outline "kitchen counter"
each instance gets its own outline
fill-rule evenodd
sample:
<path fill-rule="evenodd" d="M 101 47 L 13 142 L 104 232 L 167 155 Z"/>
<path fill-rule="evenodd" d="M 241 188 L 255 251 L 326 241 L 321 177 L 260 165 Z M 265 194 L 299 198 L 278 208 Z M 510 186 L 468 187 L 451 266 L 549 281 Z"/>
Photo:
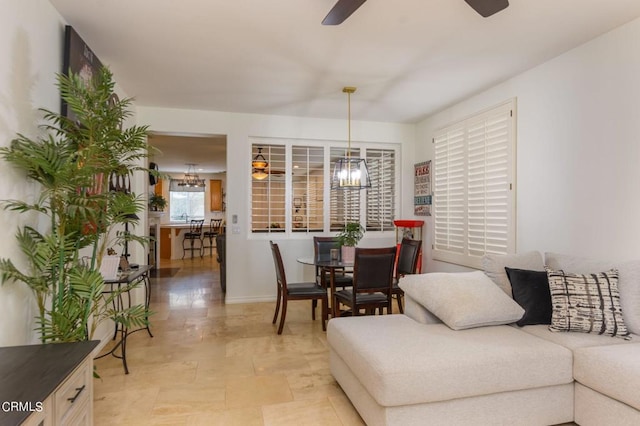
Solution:
<path fill-rule="evenodd" d="M 179 229 L 188 228 L 190 227 L 190 223 L 183 223 L 177 222 L 173 222 L 166 224 L 168 223 L 162 224 L 161 222 L 160 227 L 163 228 L 175 228 Z"/>

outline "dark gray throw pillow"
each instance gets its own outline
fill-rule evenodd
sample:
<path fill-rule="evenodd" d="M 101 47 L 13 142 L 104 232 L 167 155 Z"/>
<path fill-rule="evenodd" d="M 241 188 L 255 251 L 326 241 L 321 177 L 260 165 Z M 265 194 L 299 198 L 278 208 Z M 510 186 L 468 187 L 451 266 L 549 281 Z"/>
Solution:
<path fill-rule="evenodd" d="M 542 324 L 551 324 L 552 310 L 551 298 L 547 273 L 542 271 L 533 271 L 504 267 L 512 287 L 513 298 L 525 311 L 524 315 L 520 320 L 515 323 L 519 326 Z"/>

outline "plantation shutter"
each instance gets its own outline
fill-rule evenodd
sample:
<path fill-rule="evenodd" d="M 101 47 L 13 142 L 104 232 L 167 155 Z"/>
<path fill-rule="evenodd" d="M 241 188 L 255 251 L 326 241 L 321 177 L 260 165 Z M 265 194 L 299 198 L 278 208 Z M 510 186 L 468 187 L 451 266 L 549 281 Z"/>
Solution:
<path fill-rule="evenodd" d="M 360 199 L 362 191 L 358 190 L 330 189 L 330 231 L 341 231 L 346 223 L 355 222 L 361 222 L 360 217 Z M 339 158 L 344 158 L 346 155 L 346 150 L 343 148 L 330 148 L 330 164 L 333 166 Z M 351 148 L 351 157 L 360 157 L 360 150 Z"/>
<path fill-rule="evenodd" d="M 252 160 L 258 153 L 258 148 L 262 148 L 262 154 L 269 164 L 267 170 L 267 178 L 260 180 L 252 178 L 251 228 L 253 232 L 285 232 L 285 182 L 284 178 L 285 166 L 285 146 L 277 145 L 258 145 L 254 144 L 252 147 Z"/>
<path fill-rule="evenodd" d="M 434 170 L 434 258 L 479 268 L 481 258 L 485 253 L 506 254 L 515 252 L 515 232 L 513 179 L 515 175 L 515 146 L 513 102 L 510 102 L 451 126 L 437 133 L 434 138 L 435 151 Z"/>
<path fill-rule="evenodd" d="M 324 147 L 318 147 L 292 146 L 292 153 L 292 223 L 294 232 L 323 232 L 323 210 L 324 172 Z"/>
<path fill-rule="evenodd" d="M 372 187 L 367 189 L 367 213 L 366 230 L 381 231 L 394 230 L 393 220 L 395 215 L 395 150 L 373 149 L 366 149 L 366 159 L 372 185 Z"/>
<path fill-rule="evenodd" d="M 434 188 L 434 234 L 435 250 L 440 250 L 458 254 L 464 254 L 465 216 L 465 147 L 464 128 L 460 126 L 451 128 L 435 137 L 435 157 L 433 170 Z"/>

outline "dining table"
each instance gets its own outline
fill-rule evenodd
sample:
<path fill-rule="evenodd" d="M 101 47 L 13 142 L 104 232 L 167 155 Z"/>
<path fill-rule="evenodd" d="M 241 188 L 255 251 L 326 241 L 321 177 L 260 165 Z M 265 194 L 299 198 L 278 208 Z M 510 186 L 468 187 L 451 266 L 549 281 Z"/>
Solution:
<path fill-rule="evenodd" d="M 331 295 L 330 299 L 331 303 L 329 309 L 332 317 L 336 317 L 335 307 L 332 302 L 332 298 L 336 288 L 335 279 L 336 271 L 342 269 L 352 269 L 354 265 L 354 261 L 343 261 L 339 259 L 335 260 L 322 258 L 317 258 L 314 256 L 297 257 L 296 261 L 302 264 L 315 266 L 320 268 L 324 271 L 321 275 L 321 285 L 325 288 L 329 288 Z M 329 275 L 329 283 L 326 282 L 326 278 L 325 270 Z"/>

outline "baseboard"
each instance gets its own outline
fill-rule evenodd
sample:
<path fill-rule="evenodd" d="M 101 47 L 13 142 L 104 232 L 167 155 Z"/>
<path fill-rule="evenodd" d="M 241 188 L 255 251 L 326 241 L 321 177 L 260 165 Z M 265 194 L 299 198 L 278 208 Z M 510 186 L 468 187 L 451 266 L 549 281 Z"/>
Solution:
<path fill-rule="evenodd" d="M 273 296 L 249 297 L 233 297 L 225 296 L 225 304 L 233 304 L 254 303 L 275 302 L 277 297 Z"/>

